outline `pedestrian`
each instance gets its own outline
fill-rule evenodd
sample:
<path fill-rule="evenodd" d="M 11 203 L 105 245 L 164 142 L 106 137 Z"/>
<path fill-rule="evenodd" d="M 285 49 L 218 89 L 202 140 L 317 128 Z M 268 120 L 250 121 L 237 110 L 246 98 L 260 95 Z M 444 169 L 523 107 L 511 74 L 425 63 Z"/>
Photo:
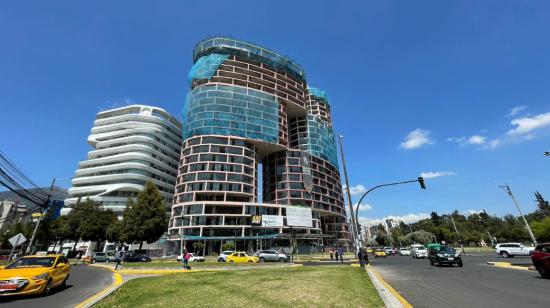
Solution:
<path fill-rule="evenodd" d="M 120 265 L 120 269 L 122 269 L 122 265 L 121 263 L 124 256 L 124 253 L 122 249 L 118 250 L 118 248 L 116 252 L 115 250 L 115 269 L 113 270 L 118 270 L 118 269 Z"/>
<path fill-rule="evenodd" d="M 337 254 L 339 255 L 340 261 L 342 264 L 343 262 L 343 250 L 340 246 L 340 248 L 338 248 Z"/>
<path fill-rule="evenodd" d="M 338 260 L 339 256 L 337 251 L 334 252 L 335 261 L 338 262 Z"/>
<path fill-rule="evenodd" d="M 182 259 L 183 259 L 183 266 L 185 270 L 188 270 L 189 268 L 188 263 L 190 256 L 189 252 L 186 249 L 185 252 Z"/>
<path fill-rule="evenodd" d="M 334 260 L 334 253 L 332 249 L 331 248 L 329 252 L 331 264 Z"/>

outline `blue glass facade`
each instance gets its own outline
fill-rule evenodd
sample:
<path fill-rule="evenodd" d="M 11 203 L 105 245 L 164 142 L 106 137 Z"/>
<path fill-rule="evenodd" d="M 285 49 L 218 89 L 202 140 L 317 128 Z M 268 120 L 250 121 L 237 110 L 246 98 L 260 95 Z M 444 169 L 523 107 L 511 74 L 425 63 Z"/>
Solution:
<path fill-rule="evenodd" d="M 279 135 L 279 104 L 275 97 L 267 93 L 236 86 L 218 85 L 206 85 L 198 87 L 188 93 L 183 113 L 183 139 L 199 135 L 222 135 L 235 136 L 274 143 L 278 143 Z"/>
<path fill-rule="evenodd" d="M 312 115 L 307 115 L 307 124 L 308 138 L 304 140 L 306 148 L 306 150 L 309 154 L 317 156 L 327 160 L 336 168 L 338 168 L 338 162 L 335 142 L 333 130 L 327 124 L 317 117 Z"/>
<path fill-rule="evenodd" d="M 230 55 L 216 54 L 211 54 L 200 58 L 193 66 L 190 71 L 188 75 L 188 80 L 190 87 L 194 79 L 198 79 L 211 78 L 216 72 L 219 67 Z"/>
<path fill-rule="evenodd" d="M 309 87 L 308 90 L 309 94 L 314 97 L 314 98 L 322 101 L 328 104 L 329 104 L 329 100 L 326 91 L 321 90 L 317 88 L 315 88 Z"/>
<path fill-rule="evenodd" d="M 228 52 L 231 54 L 238 54 L 249 58 L 260 57 L 264 63 L 266 63 L 275 68 L 284 70 L 291 74 L 300 78 L 305 79 L 305 73 L 302 67 L 290 58 L 279 54 L 270 50 L 251 43 L 241 41 L 234 39 L 223 37 L 215 37 L 213 38 L 205 39 L 196 45 L 193 52 L 193 57 L 194 61 L 207 54 L 209 50 L 214 50 L 217 52 Z"/>

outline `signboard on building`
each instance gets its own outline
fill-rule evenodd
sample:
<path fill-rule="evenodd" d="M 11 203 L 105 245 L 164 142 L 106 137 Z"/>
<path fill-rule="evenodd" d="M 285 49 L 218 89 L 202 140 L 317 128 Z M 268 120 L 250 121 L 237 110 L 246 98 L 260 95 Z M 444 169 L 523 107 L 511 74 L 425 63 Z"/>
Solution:
<path fill-rule="evenodd" d="M 289 206 L 286 208 L 287 226 L 304 227 L 312 227 L 312 213 L 311 208 L 307 207 Z"/>
<path fill-rule="evenodd" d="M 262 224 L 262 215 L 252 215 L 251 218 L 251 225 L 254 226 L 261 226 Z"/>
<path fill-rule="evenodd" d="M 313 188 L 313 179 L 311 170 L 310 165 L 310 157 L 308 153 L 302 150 L 301 154 L 301 158 L 302 176 L 304 188 L 309 192 L 311 192 Z"/>
<path fill-rule="evenodd" d="M 275 215 L 262 215 L 263 225 L 263 226 L 268 227 L 283 227 L 284 223 L 283 220 L 283 216 Z"/>

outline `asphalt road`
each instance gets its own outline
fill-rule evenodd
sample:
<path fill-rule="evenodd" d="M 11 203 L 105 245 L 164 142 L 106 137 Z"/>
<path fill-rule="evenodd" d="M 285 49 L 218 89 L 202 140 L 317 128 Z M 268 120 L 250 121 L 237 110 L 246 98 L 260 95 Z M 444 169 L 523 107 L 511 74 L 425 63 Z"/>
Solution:
<path fill-rule="evenodd" d="M 103 269 L 80 265 L 72 267 L 71 274 L 65 289 L 54 289 L 50 295 L 46 297 L 33 296 L 31 297 L 10 297 L 0 298 L 0 306 L 29 308 L 38 307 L 43 308 L 56 307 L 73 307 L 111 284 L 112 284 L 112 273 Z"/>
<path fill-rule="evenodd" d="M 403 256 L 390 256 L 386 258 L 370 258 L 372 266 L 378 271 L 387 282 L 415 307 L 550 307 L 550 279 L 541 279 L 536 271 L 527 271 L 511 269 L 498 268 L 486 265 L 486 261 L 499 261 L 525 263 L 530 263 L 530 258 L 519 257 L 504 259 L 498 256 L 484 254 L 463 257 L 464 267 L 442 267 L 430 266 L 428 259 L 415 259 Z"/>

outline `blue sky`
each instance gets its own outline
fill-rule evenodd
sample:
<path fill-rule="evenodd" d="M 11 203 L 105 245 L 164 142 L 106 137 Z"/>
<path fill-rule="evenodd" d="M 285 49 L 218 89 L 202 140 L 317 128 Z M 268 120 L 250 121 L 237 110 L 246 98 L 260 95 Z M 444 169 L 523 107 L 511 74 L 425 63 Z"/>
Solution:
<path fill-rule="evenodd" d="M 541 154 L 550 149 L 550 39 L 550 3 L 543 1 L 332 1 L 309 3 L 298 1 L 161 1 L 155 2 L 123 1 L 31 1 L 24 4 L 15 2 L 0 4 L 0 70 L 0 104 L 2 108 L 0 148 L 37 183 L 47 186 L 53 177 L 69 178 L 90 149 L 85 141 L 97 112 L 129 103 L 157 105 L 180 117 L 187 89 L 186 75 L 191 66 L 192 47 L 198 40 L 211 35 L 226 35 L 260 44 L 290 56 L 305 68 L 310 85 L 327 91 L 331 100 L 336 131 L 343 134 L 351 184 L 355 192 L 382 183 L 416 178 L 421 172 L 440 176 L 427 179 L 428 190 L 422 192 L 413 184 L 380 190 L 370 194 L 361 214 L 365 222 L 391 215 L 416 218 L 435 210 L 442 213 L 457 209 L 464 212 L 483 209 L 496 214 L 516 213 L 510 199 L 495 186 L 508 181 L 527 212 L 535 208 L 533 192 L 537 190 L 550 199 L 550 159 Z M 69 180 L 59 180 L 62 186 L 69 186 Z"/>

